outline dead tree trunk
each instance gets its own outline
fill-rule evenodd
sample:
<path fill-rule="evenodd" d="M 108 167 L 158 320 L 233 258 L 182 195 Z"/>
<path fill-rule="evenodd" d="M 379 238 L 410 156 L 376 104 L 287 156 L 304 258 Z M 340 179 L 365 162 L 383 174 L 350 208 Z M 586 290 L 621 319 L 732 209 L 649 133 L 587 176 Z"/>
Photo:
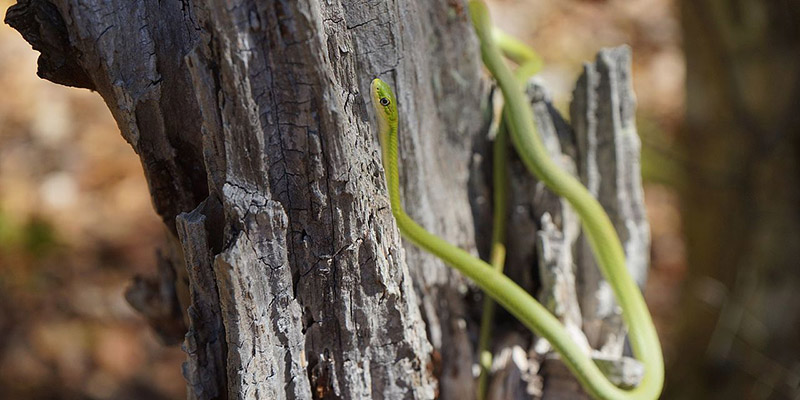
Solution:
<path fill-rule="evenodd" d="M 401 164 L 405 205 L 417 222 L 476 255 L 488 246 L 491 211 L 488 150 L 492 102 L 464 1 L 343 2 L 291 1 L 125 1 L 21 0 L 6 17 L 41 54 L 39 75 L 54 82 L 96 90 L 107 102 L 122 132 L 142 160 L 155 207 L 175 241 L 163 260 L 177 270 L 177 285 L 137 285 L 128 296 L 165 335 L 180 330 L 174 310 L 181 310 L 188 329 L 183 345 L 189 357 L 184 367 L 191 399 L 292 398 L 392 399 L 471 398 L 479 303 L 472 285 L 457 273 L 400 238 L 389 210 L 375 129 L 371 126 L 367 95 L 370 78 L 381 75 L 395 87 L 401 111 Z M 648 238 L 642 205 L 627 49 L 604 52 L 579 82 L 572 111 L 576 137 L 538 89 L 532 88 L 540 127 L 554 155 L 581 177 L 610 211 L 626 245 L 632 271 L 643 280 L 647 266 Z M 618 359 L 623 353 L 623 330 L 607 288 L 599 279 L 579 235 L 578 222 L 565 203 L 544 189 L 516 163 L 508 272 L 532 292 L 540 288 L 550 307 L 581 337 L 581 329 L 592 333 L 582 341 L 603 348 L 606 358 Z M 580 389 L 555 361 L 539 370 L 546 348 L 514 323 L 497 328 L 495 351 L 498 361 L 492 391 L 496 398 L 540 397 L 542 377 L 548 398 L 576 396 Z M 176 307 L 171 286 L 176 286 L 182 307 Z M 522 350 L 524 361 L 504 356 Z"/>

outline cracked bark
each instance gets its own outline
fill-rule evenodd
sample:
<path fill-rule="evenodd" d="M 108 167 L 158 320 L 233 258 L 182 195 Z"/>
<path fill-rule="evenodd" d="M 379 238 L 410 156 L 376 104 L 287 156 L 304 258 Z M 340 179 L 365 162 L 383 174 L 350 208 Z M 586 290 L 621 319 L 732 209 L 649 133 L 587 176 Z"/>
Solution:
<path fill-rule="evenodd" d="M 159 299 L 136 292 L 155 286 L 165 303 L 181 301 L 184 319 L 172 317 L 173 329 L 156 329 L 168 340 L 181 339 L 174 326 L 189 326 L 182 345 L 188 356 L 183 369 L 192 399 L 257 398 L 470 398 L 474 395 L 473 364 L 480 301 L 472 284 L 444 264 L 399 238 L 388 205 L 378 145 L 366 97 L 371 77 L 381 76 L 394 86 L 401 109 L 401 173 L 406 209 L 425 227 L 475 254 L 486 251 L 491 212 L 487 132 L 491 119 L 489 90 L 464 2 L 246 1 L 127 2 L 123 1 L 20 0 L 5 17 L 41 54 L 39 76 L 62 84 L 96 90 L 106 101 L 126 140 L 140 156 L 156 209 L 174 239 L 166 255 L 178 273 L 161 275 L 178 290 L 163 290 L 164 285 L 136 285 L 128 298 Z M 597 282 L 581 278 L 579 233 L 567 207 L 515 164 L 509 269 L 531 292 L 540 289 L 558 315 L 571 322 L 580 336 L 582 299 Z M 586 158 L 599 159 L 599 194 L 616 221 L 642 226 L 643 216 L 620 213 L 625 206 L 642 207 L 637 175 L 618 178 L 619 169 L 637 170 L 638 149 L 616 140 L 620 133 L 634 134 L 627 50 L 618 50 L 591 75 L 609 85 L 583 85 L 592 99 L 575 111 L 591 119 L 620 121 L 590 130 L 612 136 L 596 149 L 576 145 L 570 129 L 540 94 L 533 104 L 553 153 L 563 147 L 565 164 L 582 173 Z M 498 327 L 495 353 L 508 353 L 505 343 L 524 348 L 530 363 L 538 363 L 546 349 L 514 323 Z M 544 369 L 528 368 L 524 374 L 498 372 L 494 380 L 518 389 L 513 397 L 536 397 L 530 382 L 542 374 L 552 396 L 571 392 L 549 384 L 547 361 Z M 164 323 L 164 307 L 141 307 L 154 324 Z M 617 339 L 624 335 L 618 323 L 607 329 Z M 647 242 L 632 250 L 646 261 Z M 537 285 L 537 265 L 542 265 L 543 285 Z M 598 102 L 612 106 L 598 111 Z"/>

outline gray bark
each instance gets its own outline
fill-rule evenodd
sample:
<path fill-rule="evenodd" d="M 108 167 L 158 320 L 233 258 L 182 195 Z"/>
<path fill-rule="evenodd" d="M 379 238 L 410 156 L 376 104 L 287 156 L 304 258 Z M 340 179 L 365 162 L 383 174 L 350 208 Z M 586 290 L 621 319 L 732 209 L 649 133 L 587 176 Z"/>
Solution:
<path fill-rule="evenodd" d="M 488 84 L 482 73 L 476 40 L 468 19 L 465 2 L 239 1 L 132 2 L 128 1 L 22 0 L 6 17 L 41 52 L 39 76 L 63 84 L 94 89 L 105 99 L 125 138 L 141 158 L 156 209 L 174 239 L 169 252 L 178 274 L 162 274 L 178 291 L 162 293 L 165 302 L 181 300 L 188 329 L 184 342 L 189 398 L 345 398 L 471 398 L 474 394 L 473 370 L 478 308 L 473 286 L 451 268 L 401 239 L 390 214 L 376 134 L 370 120 L 367 94 L 370 79 L 379 75 L 395 87 L 401 114 L 401 177 L 406 208 L 413 218 L 428 229 L 476 255 L 487 248 L 491 214 L 487 132 L 491 117 Z M 637 276 L 643 276 L 647 247 L 639 180 L 627 49 L 604 53 L 577 93 L 588 93 L 572 120 L 600 121 L 588 130 L 602 146 L 582 145 L 572 132 L 539 92 L 533 104 L 546 142 L 567 168 L 586 174 L 619 228 L 635 226 L 637 234 L 622 233 Z M 580 339 L 588 321 L 601 320 L 602 334 L 620 343 L 625 329 L 617 323 L 606 326 L 607 317 L 618 318 L 596 275 L 581 277 L 586 269 L 577 221 L 566 204 L 529 176 L 515 161 L 508 271 L 533 293 L 541 270 L 543 298 Z M 515 325 L 497 327 L 495 352 L 499 361 L 493 387 L 503 384 L 510 398 L 531 398 L 549 392 L 552 398 L 578 393 L 574 380 L 568 390 L 550 382 L 547 372 L 558 367 L 543 344 Z M 513 374 L 501 360 L 520 360 L 520 350 L 528 366 Z M 147 284 L 128 298 L 146 298 Z M 613 347 L 610 358 L 622 356 L 621 346 Z"/>

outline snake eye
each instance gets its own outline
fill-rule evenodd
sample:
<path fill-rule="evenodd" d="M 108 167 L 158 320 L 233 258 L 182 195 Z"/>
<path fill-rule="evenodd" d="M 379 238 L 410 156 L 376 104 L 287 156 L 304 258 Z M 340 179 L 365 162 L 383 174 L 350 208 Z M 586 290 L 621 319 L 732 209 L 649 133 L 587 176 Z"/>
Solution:
<path fill-rule="evenodd" d="M 390 104 L 390 100 L 388 98 L 384 97 L 382 97 L 381 99 L 380 97 L 379 103 L 384 107 L 389 105 Z"/>

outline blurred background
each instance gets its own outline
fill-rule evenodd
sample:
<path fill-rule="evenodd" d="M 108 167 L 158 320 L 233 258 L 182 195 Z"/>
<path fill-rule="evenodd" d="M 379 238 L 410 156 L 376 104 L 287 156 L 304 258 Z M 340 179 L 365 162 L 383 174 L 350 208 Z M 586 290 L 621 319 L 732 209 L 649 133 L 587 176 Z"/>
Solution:
<path fill-rule="evenodd" d="M 163 347 L 146 323 L 127 303 L 123 295 L 134 274 L 154 275 L 156 248 L 165 236 L 161 221 L 153 211 L 139 159 L 122 137 L 101 97 L 87 90 L 62 87 L 36 77 L 37 54 L 20 35 L 5 24 L 0 24 L 0 399 L 185 399 L 185 384 L 179 368 L 186 355 L 177 347 Z M 3 15 L 12 1 L 0 0 Z"/>
<path fill-rule="evenodd" d="M 652 268 L 646 294 L 663 342 L 668 368 L 667 399 L 800 399 L 800 169 L 800 14 L 796 0 L 681 1 L 675 0 L 488 0 L 496 23 L 535 48 L 546 61 L 540 76 L 560 110 L 566 110 L 583 62 L 592 60 L 599 48 L 624 44 L 632 46 L 634 82 L 638 100 L 638 128 L 642 140 L 645 195 L 652 232 Z M 0 228 L 0 399 L 174 399 L 186 397 L 180 366 L 184 356 L 178 347 L 164 347 L 122 296 L 133 274 L 155 275 L 155 250 L 164 237 L 162 224 L 153 211 L 139 160 L 122 137 L 98 94 L 59 86 L 35 77 L 37 53 L 11 27 L 0 26 Z M 3 11 L 13 2 L 0 0 Z"/>

